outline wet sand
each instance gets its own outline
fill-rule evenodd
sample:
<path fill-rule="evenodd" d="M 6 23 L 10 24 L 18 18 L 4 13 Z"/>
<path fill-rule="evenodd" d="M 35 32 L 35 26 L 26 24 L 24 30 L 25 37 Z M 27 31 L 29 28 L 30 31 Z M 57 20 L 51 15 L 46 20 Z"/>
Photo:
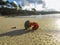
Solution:
<path fill-rule="evenodd" d="M 59 25 L 60 21 L 60 18 L 35 18 L 37 17 L 33 18 L 15 18 L 11 17 L 13 18 L 8 17 L 4 17 L 0 16 L 0 45 L 60 45 L 60 23 Z M 33 32 L 30 30 L 24 30 L 24 22 L 27 20 L 38 22 L 39 26 L 39 29 Z M 12 28 L 12 27 L 17 27 L 13 29 Z"/>

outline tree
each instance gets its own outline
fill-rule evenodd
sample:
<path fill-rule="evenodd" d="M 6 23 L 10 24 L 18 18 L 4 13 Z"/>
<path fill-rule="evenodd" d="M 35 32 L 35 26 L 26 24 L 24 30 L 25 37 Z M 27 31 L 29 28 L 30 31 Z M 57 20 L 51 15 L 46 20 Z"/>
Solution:
<path fill-rule="evenodd" d="M 19 5 L 20 10 L 22 10 L 22 7 Z"/>
<path fill-rule="evenodd" d="M 9 2 L 7 0 L 0 0 L 0 5 L 5 5 Z"/>
<path fill-rule="evenodd" d="M 8 0 L 0 0 L 0 5 L 3 7 L 7 5 L 8 4 Z"/>
<path fill-rule="evenodd" d="M 32 11 L 36 12 L 36 9 L 34 8 L 32 8 Z"/>
<path fill-rule="evenodd" d="M 13 3 L 9 3 L 16 8 L 18 11 L 21 7 L 22 6 L 18 7 L 20 6 L 16 3 L 16 1 L 11 2 Z"/>

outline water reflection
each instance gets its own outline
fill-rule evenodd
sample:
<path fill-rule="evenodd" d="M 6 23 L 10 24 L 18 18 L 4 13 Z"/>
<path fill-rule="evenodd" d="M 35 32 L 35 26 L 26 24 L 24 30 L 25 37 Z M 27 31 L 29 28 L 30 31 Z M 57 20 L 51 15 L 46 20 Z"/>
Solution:
<path fill-rule="evenodd" d="M 60 29 L 60 19 L 56 19 L 55 26 L 57 29 Z"/>

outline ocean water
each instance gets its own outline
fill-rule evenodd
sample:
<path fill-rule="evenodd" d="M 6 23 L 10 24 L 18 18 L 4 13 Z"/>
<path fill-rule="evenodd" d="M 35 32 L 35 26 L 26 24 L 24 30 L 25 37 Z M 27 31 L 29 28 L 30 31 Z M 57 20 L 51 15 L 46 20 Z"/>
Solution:
<path fill-rule="evenodd" d="M 16 16 L 16 18 L 60 18 L 60 14 L 49 14 L 43 15 L 39 14 L 41 15 L 37 15 L 25 16 Z"/>

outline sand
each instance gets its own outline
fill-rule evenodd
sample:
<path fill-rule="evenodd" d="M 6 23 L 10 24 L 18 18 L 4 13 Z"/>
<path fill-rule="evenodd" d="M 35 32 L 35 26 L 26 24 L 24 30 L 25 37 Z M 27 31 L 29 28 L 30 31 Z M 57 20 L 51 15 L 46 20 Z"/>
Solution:
<path fill-rule="evenodd" d="M 43 19 L 39 18 L 18 18 L 14 17 L 16 18 L 12 17 L 4 17 L 0 16 L 0 45 L 60 45 L 60 37 L 59 33 L 60 35 L 59 29 L 56 25 L 55 23 L 57 19 L 55 18 L 41 18 Z M 30 30 L 24 30 L 24 22 L 27 20 L 29 20 L 33 22 L 34 21 L 38 23 L 39 25 L 39 29 L 33 32 Z M 14 27 L 16 28 L 11 28 Z M 58 30 L 57 31 L 57 29 L 58 29 Z"/>

